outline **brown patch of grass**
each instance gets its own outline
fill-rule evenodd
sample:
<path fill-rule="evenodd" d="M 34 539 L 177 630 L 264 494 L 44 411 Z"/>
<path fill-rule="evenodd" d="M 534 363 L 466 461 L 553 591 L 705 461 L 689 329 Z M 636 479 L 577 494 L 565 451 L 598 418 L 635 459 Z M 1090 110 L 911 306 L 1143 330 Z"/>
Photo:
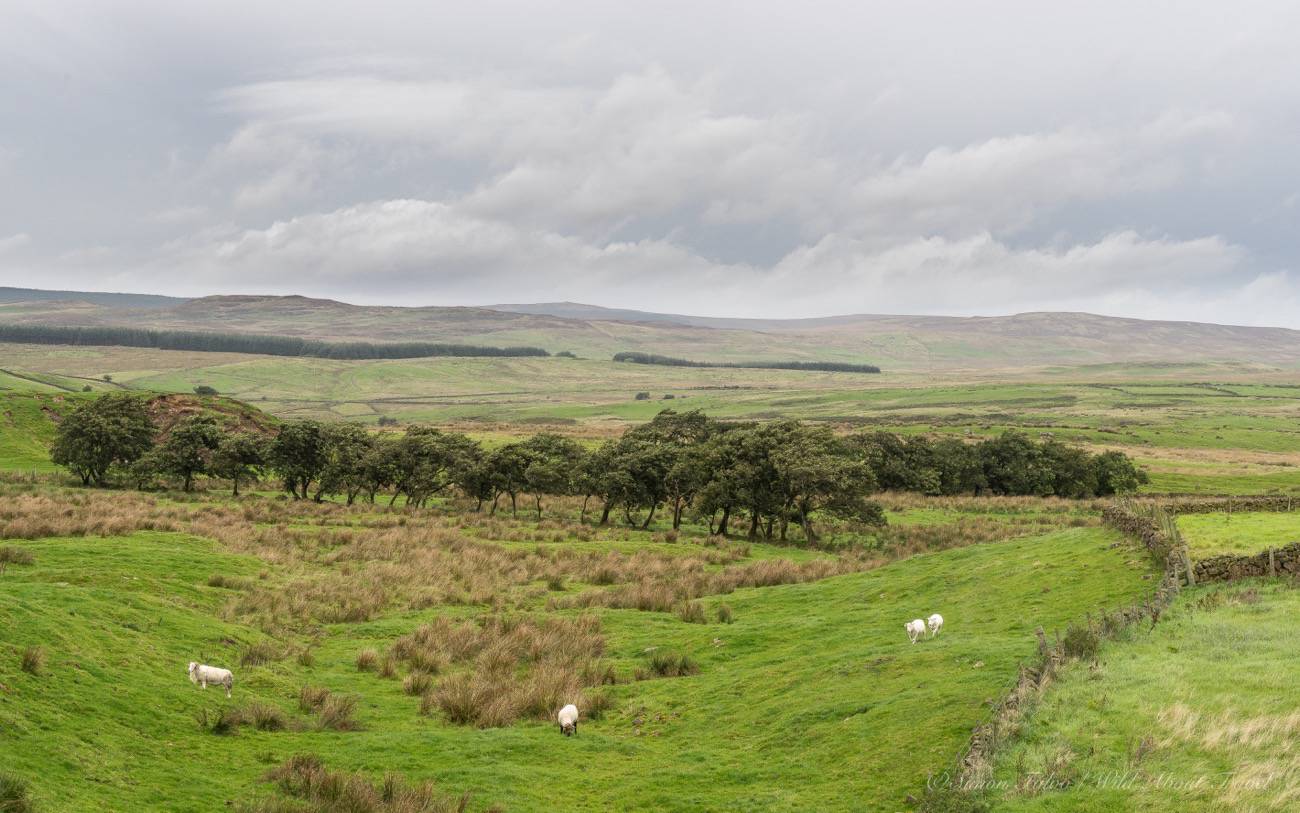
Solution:
<path fill-rule="evenodd" d="M 47 658 L 45 649 L 40 646 L 30 646 L 25 648 L 21 655 L 20 664 L 23 671 L 35 676 L 39 676 L 43 674 Z"/>
<path fill-rule="evenodd" d="M 353 717 L 359 701 L 358 697 L 329 694 L 319 706 L 319 720 L 321 728 L 337 731 L 351 731 L 359 729 L 360 725 Z"/>
<path fill-rule="evenodd" d="M 358 671 L 367 672 L 376 671 L 379 661 L 379 654 L 374 648 L 367 648 L 359 651 L 356 656 L 355 661 L 355 665 Z"/>
<path fill-rule="evenodd" d="M 245 706 L 240 716 L 255 728 L 264 731 L 277 731 L 284 730 L 288 725 L 288 718 L 279 708 L 265 703 L 255 702 Z"/>
<path fill-rule="evenodd" d="M 433 677 L 427 672 L 417 670 L 409 673 L 403 680 L 403 690 L 405 694 L 413 696 L 422 696 L 428 692 L 433 684 Z"/>
<path fill-rule="evenodd" d="M 437 708 L 450 723 L 483 727 L 506 726 L 521 718 L 548 719 L 561 706 L 582 696 L 582 687 L 613 680 L 613 671 L 599 660 L 605 646 L 597 618 L 584 616 L 576 619 L 508 617 L 487 617 L 477 623 L 440 618 L 395 641 L 393 655 L 414 666 L 408 693 L 422 695 L 421 711 L 427 715 Z M 468 668 L 443 677 L 433 689 L 415 675 L 425 673 L 413 665 L 432 661 L 442 666 L 461 664 Z"/>
<path fill-rule="evenodd" d="M 13 546 L 0 546 L 0 575 L 3 575 L 7 568 L 10 564 L 19 565 L 30 565 L 34 563 L 35 559 L 33 554 L 25 549 Z"/>
<path fill-rule="evenodd" d="M 676 613 L 681 620 L 688 623 L 696 623 L 701 624 L 708 623 L 703 606 L 697 601 L 688 601 L 680 603 L 677 607 Z"/>
<path fill-rule="evenodd" d="M 252 583 L 248 579 L 241 577 L 229 576 L 222 574 L 212 574 L 207 581 L 207 586 L 217 588 L 241 590 L 250 587 Z"/>
<path fill-rule="evenodd" d="M 468 794 L 457 797 L 439 793 L 431 783 L 411 785 L 393 774 L 387 774 L 377 785 L 361 774 L 328 771 L 318 757 L 311 755 L 296 755 L 266 774 L 266 781 L 273 782 L 283 795 L 306 802 L 310 810 L 356 813 L 465 813 L 469 804 Z M 246 808 L 251 813 L 267 813 L 285 811 L 284 805 L 273 800 L 264 800 Z"/>
<path fill-rule="evenodd" d="M 657 650 L 648 656 L 646 668 L 637 672 L 637 679 L 641 680 L 657 677 L 676 677 L 693 675 L 699 672 L 699 665 L 689 656 L 679 652 L 668 650 Z"/>
<path fill-rule="evenodd" d="M 307 713 L 313 713 L 319 710 L 332 693 L 325 687 L 304 685 L 300 690 L 298 703 L 301 710 Z"/>
<path fill-rule="evenodd" d="M 6 772 L 0 772 L 0 811 L 7 813 L 34 813 L 38 810 L 32 797 L 29 784 L 21 778 Z"/>
<path fill-rule="evenodd" d="M 241 655 L 239 661 L 241 666 L 260 666 L 278 660 L 281 654 L 278 646 L 272 641 L 263 640 L 248 646 Z"/>

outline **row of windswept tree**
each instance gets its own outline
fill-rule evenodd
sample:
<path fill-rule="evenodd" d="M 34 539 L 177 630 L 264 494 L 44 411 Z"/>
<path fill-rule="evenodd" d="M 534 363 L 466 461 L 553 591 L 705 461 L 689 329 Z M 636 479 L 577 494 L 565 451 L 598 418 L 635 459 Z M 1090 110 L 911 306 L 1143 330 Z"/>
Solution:
<path fill-rule="evenodd" d="M 1120 451 L 1097 454 L 1051 440 L 1035 441 L 1015 430 L 971 444 L 956 438 L 899 437 L 885 432 L 838 435 L 829 427 L 788 420 L 762 423 L 716 421 L 699 412 L 663 411 L 655 418 L 591 449 L 569 438 L 546 432 L 490 449 L 463 434 L 414 425 L 401 433 L 371 431 L 360 424 L 306 420 L 285 422 L 274 435 L 226 430 L 214 417 L 204 414 L 184 418 L 159 438 L 142 398 L 114 393 L 86 403 L 60 421 L 51 459 L 80 476 L 85 485 L 124 480 L 141 489 L 171 482 L 189 491 L 200 476 L 228 480 L 237 495 L 241 485 L 274 476 L 295 499 L 387 500 L 421 508 L 437 497 L 458 494 L 495 513 L 504 498 L 515 513 L 521 496 L 529 497 L 540 520 L 545 497 L 583 497 L 580 522 L 591 516 L 603 525 L 615 517 L 635 527 L 648 528 L 659 511 L 667 512 L 675 529 L 690 514 L 707 524 L 711 533 L 727 534 L 745 521 L 749 537 L 785 538 L 790 525 L 800 526 L 807 541 L 817 540 L 814 518 L 826 515 L 872 523 L 882 521 L 881 510 L 867 497 L 879 489 L 919 491 L 928 494 L 1007 494 L 1082 498 L 1134 491 L 1145 475 Z"/>

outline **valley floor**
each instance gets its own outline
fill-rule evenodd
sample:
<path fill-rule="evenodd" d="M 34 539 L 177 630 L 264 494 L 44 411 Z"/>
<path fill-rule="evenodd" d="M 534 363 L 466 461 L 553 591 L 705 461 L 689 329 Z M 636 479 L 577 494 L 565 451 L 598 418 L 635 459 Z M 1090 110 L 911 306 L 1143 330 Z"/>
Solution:
<path fill-rule="evenodd" d="M 301 517 L 289 525 L 305 532 L 282 540 L 262 524 L 258 556 L 190 533 L 151 531 L 7 540 L 35 559 L 0 574 L 0 766 L 30 783 L 41 810 L 209 810 L 274 794 L 262 775 L 293 754 L 315 753 L 331 768 L 433 780 L 446 793 L 472 795 L 471 809 L 542 810 L 897 811 L 949 762 L 1034 648 L 1033 628 L 1058 629 L 1089 611 L 1131 602 L 1152 589 L 1150 563 L 1101 527 L 1068 527 L 907 558 L 881 567 L 803 583 L 747 588 L 701 598 L 707 623 L 689 623 L 673 613 L 609 608 L 565 609 L 552 600 L 603 588 L 571 578 L 558 594 L 541 585 L 519 585 L 506 608 L 498 601 L 413 606 L 400 600 L 362 621 L 277 626 L 238 607 L 259 589 L 299 594 L 384 564 L 356 559 L 374 515 L 359 511 L 354 542 L 347 543 L 348 514 L 332 509 L 318 518 Z M 360 648 L 388 649 L 396 639 L 436 617 L 481 618 L 500 614 L 537 617 L 597 617 L 616 684 L 605 688 L 610 706 L 569 739 L 541 719 L 488 728 L 452 724 L 403 691 L 404 667 L 390 680 L 355 666 Z M 324 730 L 295 704 L 304 684 L 359 698 L 356 731 Z M 257 702 L 280 709 L 287 730 L 262 732 L 249 725 L 223 737 L 202 728 L 196 719 Z M 500 540 L 483 543 L 538 556 L 565 539 L 564 525 L 535 535 L 522 524 L 498 527 Z M 233 666 L 237 676 L 234 699 L 190 685 L 184 667 L 191 659 Z M 657 650 L 684 654 L 698 665 L 697 675 L 632 680 Z M 911 645 L 902 622 L 938 611 L 949 620 L 940 637 Z M 627 533 L 611 534 L 610 557 L 648 556 Z M 155 507 L 155 518 L 204 515 L 201 504 Z M 18 666 L 30 646 L 44 649 L 45 662 L 34 675 Z M 755 545 L 739 563 L 780 558 L 781 550 Z M 259 642 L 273 653 L 265 664 L 238 663 Z M 456 545 L 450 531 L 433 542 L 420 535 L 411 544 Z M 660 546 L 707 553 L 696 539 Z M 715 611 L 726 603 L 734 623 L 718 623 Z M 293 655 L 304 647 L 313 652 L 308 666 Z M 7 536 L 15 536 L 20 518 L 10 517 Z M 599 548 L 600 537 L 575 544 Z"/>

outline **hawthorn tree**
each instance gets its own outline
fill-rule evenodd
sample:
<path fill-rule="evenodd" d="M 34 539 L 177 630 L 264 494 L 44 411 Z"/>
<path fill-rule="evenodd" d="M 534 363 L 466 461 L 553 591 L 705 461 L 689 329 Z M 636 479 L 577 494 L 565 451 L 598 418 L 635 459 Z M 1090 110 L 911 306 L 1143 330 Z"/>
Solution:
<path fill-rule="evenodd" d="M 314 420 L 300 420 L 285 423 L 276 437 L 270 444 L 267 455 L 268 464 L 282 477 L 286 489 L 297 499 L 307 499 L 309 486 L 318 479 L 326 464 L 326 433 L 322 424 Z"/>
<path fill-rule="evenodd" d="M 155 429 L 143 398 L 125 393 L 110 393 L 84 403 L 62 418 L 58 425 L 50 454 L 52 462 L 67 468 L 80 478 L 83 485 L 105 486 L 110 468 L 116 465 L 129 466 L 149 451 L 153 444 Z"/>
<path fill-rule="evenodd" d="M 252 432 L 235 432 L 223 436 L 209 463 L 209 471 L 213 476 L 232 481 L 232 496 L 238 496 L 241 482 L 255 480 L 260 476 L 261 468 L 266 464 L 267 454 L 267 442 L 263 436 Z"/>
<path fill-rule="evenodd" d="M 523 471 L 523 481 L 528 492 L 533 495 L 538 520 L 542 518 L 542 495 L 562 496 L 573 495 L 576 491 L 584 455 L 583 447 L 571 439 L 552 433 L 540 433 L 518 445 L 526 461 Z"/>
<path fill-rule="evenodd" d="M 207 471 L 210 458 L 222 441 L 222 430 L 211 415 L 195 415 L 183 419 L 176 424 L 157 448 L 155 463 L 158 472 L 162 475 L 176 477 L 182 481 L 182 491 L 191 492 L 195 476 Z"/>

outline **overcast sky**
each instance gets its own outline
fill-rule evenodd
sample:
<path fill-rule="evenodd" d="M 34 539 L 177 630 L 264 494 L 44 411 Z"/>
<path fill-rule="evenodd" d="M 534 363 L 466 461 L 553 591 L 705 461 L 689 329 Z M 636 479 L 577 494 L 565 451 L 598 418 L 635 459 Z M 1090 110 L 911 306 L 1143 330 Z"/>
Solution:
<path fill-rule="evenodd" d="M 297 293 L 362 303 L 475 304 L 561 300 L 697 314 L 777 317 L 861 313 L 1005 314 L 1035 309 L 1300 327 L 1300 5 L 1293 2 L 1005 2 L 552 2 L 184 2 L 0 2 L 0 285 L 178 294 Z"/>

